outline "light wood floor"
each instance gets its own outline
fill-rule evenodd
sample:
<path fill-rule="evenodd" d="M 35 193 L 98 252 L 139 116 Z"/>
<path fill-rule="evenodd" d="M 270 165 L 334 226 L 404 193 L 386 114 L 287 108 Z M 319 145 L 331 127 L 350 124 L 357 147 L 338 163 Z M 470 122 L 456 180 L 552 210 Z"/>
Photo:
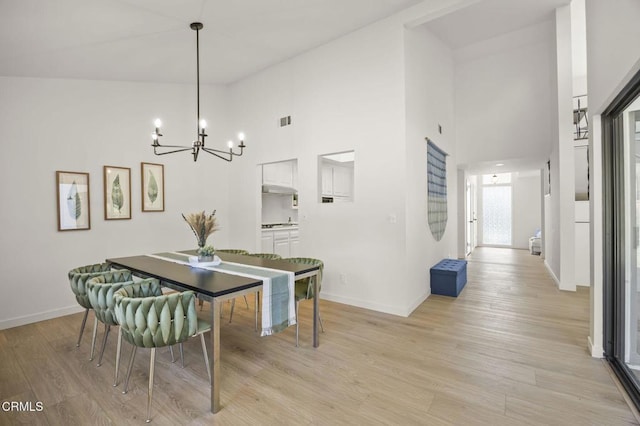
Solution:
<path fill-rule="evenodd" d="M 239 299 L 233 323 L 222 325 L 221 348 L 222 365 L 221 394 L 223 409 L 215 416 L 209 412 L 209 390 L 198 339 L 191 339 L 185 346 L 185 370 L 170 362 L 168 351 L 159 352 L 156 361 L 156 383 L 152 418 L 155 425 L 198 424 L 240 425 L 334 424 L 401 425 L 614 425 L 637 424 L 602 361 L 589 357 L 586 348 L 588 329 L 588 288 L 580 288 L 576 293 L 558 292 L 539 258 L 525 251 L 478 248 L 468 262 L 468 284 L 458 298 L 431 296 L 407 319 L 324 301 L 320 302 L 326 331 L 321 337 L 321 346 L 314 350 L 309 342 L 311 302 L 301 304 L 301 347 L 294 348 L 294 329 L 264 339 L 253 332 L 253 314 Z M 0 401 L 42 401 L 44 411 L 18 414 L 0 411 L 0 424 L 82 425 L 87 424 L 140 424 L 144 422 L 148 373 L 148 351 L 138 352 L 128 395 L 121 394 L 121 387 L 112 387 L 116 333 L 111 336 L 102 367 L 88 362 L 91 325 L 79 349 L 74 346 L 81 318 L 80 314 L 0 331 Z M 126 345 L 123 359 L 125 365 L 130 352 Z"/>

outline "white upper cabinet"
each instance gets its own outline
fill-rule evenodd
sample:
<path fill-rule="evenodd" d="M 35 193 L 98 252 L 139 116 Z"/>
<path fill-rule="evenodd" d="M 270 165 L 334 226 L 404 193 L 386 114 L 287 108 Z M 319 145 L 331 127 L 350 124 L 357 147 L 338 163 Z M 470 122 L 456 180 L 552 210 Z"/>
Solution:
<path fill-rule="evenodd" d="M 265 185 L 275 185 L 287 187 L 295 187 L 295 178 L 294 180 L 296 162 L 292 160 L 290 161 L 286 161 L 274 163 L 263 164 L 262 169 L 262 183 Z"/>
<path fill-rule="evenodd" d="M 333 196 L 333 170 L 331 166 L 323 163 L 322 168 L 321 182 L 322 188 L 322 196 Z"/>
<path fill-rule="evenodd" d="M 350 198 L 352 196 L 353 180 L 353 167 L 351 163 L 351 167 L 333 166 L 333 195 L 338 196 Z"/>
<path fill-rule="evenodd" d="M 353 151 L 324 155 L 319 157 L 319 185 L 321 196 L 321 202 L 327 202 L 323 199 L 327 197 L 331 198 L 328 202 L 338 201 L 353 201 L 354 193 L 354 155 Z"/>

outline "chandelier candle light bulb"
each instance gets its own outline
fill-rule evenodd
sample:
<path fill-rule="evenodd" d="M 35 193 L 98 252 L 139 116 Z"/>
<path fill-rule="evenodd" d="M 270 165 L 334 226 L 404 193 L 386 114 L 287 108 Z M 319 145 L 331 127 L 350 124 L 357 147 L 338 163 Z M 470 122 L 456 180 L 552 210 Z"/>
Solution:
<path fill-rule="evenodd" d="M 205 139 L 208 135 L 204 132 L 207 126 L 206 120 L 200 118 L 200 72 L 199 49 L 199 31 L 203 29 L 203 24 L 198 22 L 190 23 L 190 28 L 196 32 L 196 50 L 197 92 L 197 112 L 196 116 L 198 125 L 197 133 L 198 137 L 190 146 L 180 145 L 162 145 L 159 138 L 163 136 L 160 132 L 161 123 L 160 119 L 154 120 L 155 130 L 152 134 L 153 143 L 151 144 L 155 155 L 163 155 L 186 151 L 191 151 L 194 162 L 197 161 L 199 152 L 203 151 L 231 163 L 234 156 L 242 156 L 245 147 L 244 140 L 244 134 L 239 134 L 240 142 L 238 152 L 234 152 L 231 144 L 228 151 L 224 150 L 205 147 Z"/>

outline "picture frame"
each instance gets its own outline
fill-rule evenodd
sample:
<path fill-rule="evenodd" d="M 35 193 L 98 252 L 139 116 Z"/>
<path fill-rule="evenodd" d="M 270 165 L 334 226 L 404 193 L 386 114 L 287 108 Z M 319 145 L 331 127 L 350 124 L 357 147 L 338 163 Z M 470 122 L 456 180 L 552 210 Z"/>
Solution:
<path fill-rule="evenodd" d="M 56 188 L 58 231 L 86 230 L 90 230 L 90 196 L 89 173 L 82 172 L 62 171 L 56 171 Z"/>
<path fill-rule="evenodd" d="M 164 187 L 164 165 L 162 164 L 141 162 L 141 203 L 143 212 L 163 212 L 165 208 Z"/>
<path fill-rule="evenodd" d="M 130 168 L 111 166 L 103 166 L 104 174 L 104 214 L 105 220 L 122 220 L 131 219 L 131 173 Z"/>

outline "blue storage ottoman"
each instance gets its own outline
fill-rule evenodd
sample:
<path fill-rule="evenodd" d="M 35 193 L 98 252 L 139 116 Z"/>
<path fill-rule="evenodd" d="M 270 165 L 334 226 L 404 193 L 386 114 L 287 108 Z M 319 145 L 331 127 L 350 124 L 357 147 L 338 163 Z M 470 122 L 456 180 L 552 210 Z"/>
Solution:
<path fill-rule="evenodd" d="M 431 293 L 433 294 L 457 297 L 460 293 L 465 285 L 467 280 L 467 260 L 444 259 L 430 269 Z"/>

